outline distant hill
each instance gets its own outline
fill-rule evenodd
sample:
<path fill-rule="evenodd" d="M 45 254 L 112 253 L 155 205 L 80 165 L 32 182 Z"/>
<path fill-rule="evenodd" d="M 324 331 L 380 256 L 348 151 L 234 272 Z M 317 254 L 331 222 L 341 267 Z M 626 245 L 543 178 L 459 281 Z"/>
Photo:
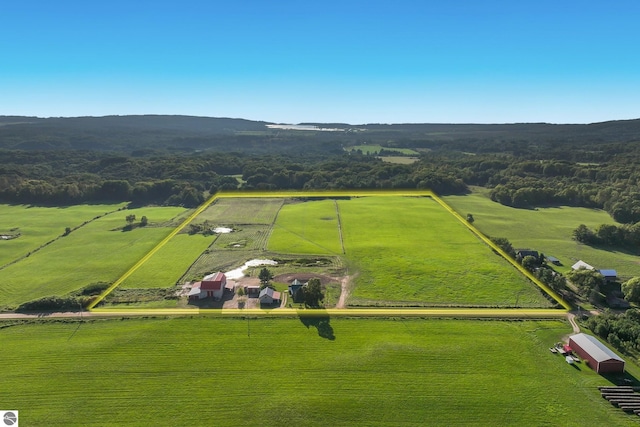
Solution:
<path fill-rule="evenodd" d="M 268 122 L 229 118 L 218 118 L 170 115 L 130 115 L 124 116 L 47 118 L 12 116 L 0 116 L 0 148 L 27 150 L 86 150 L 134 152 L 140 150 L 199 151 L 203 150 L 267 152 L 289 150 L 297 145 L 309 146 L 330 144 L 332 148 L 361 142 L 406 144 L 410 146 L 436 148 L 452 143 L 467 150 L 469 144 L 488 144 L 489 150 L 494 145 L 503 142 L 532 143 L 536 144 L 621 142 L 640 141 L 640 119 L 603 122 L 590 124 L 558 124 L 536 123 L 501 124 L 375 124 L 353 125 L 342 123 L 303 123 L 320 128 L 344 129 L 345 132 L 317 132 L 267 128 Z"/>

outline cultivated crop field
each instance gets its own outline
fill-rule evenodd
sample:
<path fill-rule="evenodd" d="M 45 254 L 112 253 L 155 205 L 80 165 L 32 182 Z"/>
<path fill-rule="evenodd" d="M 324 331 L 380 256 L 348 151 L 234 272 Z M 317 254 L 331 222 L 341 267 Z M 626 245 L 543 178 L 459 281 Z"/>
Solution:
<path fill-rule="evenodd" d="M 563 264 L 559 271 L 568 271 L 577 260 L 581 259 L 597 268 L 606 269 L 616 269 L 619 275 L 626 277 L 640 276 L 640 266 L 637 255 L 616 251 L 593 248 L 576 242 L 572 238 L 572 232 L 579 224 L 584 224 L 593 229 L 602 224 L 616 224 L 605 211 L 593 209 L 570 207 L 539 208 L 535 210 L 510 208 L 491 201 L 486 190 L 479 189 L 466 196 L 449 196 L 442 198 L 463 216 L 471 212 L 475 218 L 474 226 L 487 235 L 508 238 L 516 248 L 530 248 L 558 258 Z"/>
<path fill-rule="evenodd" d="M 349 305 L 446 305 L 547 307 L 549 303 L 537 287 L 530 282 L 502 258 L 496 255 L 454 217 L 429 197 L 362 197 L 337 201 L 346 256 L 352 272 L 358 274 Z M 278 216 L 269 246 L 271 250 L 289 250 L 296 248 L 303 253 L 341 253 L 334 201 L 326 200 L 299 204 L 285 205 Z"/>
<path fill-rule="evenodd" d="M 596 386 L 609 383 L 583 365 L 575 369 L 547 350 L 548 345 L 570 331 L 568 324 L 557 321 L 535 322 L 352 319 L 253 319 L 217 319 L 199 317 L 189 318 L 101 320 L 81 323 L 44 321 L 1 328 L 3 375 L 0 399 L 5 407 L 19 409 L 23 425 L 165 425 L 169 419 L 171 425 L 296 425 L 313 426 L 358 425 L 427 425 L 434 426 L 469 425 L 509 425 L 618 426 L 637 425 L 635 417 L 626 415 L 601 398 Z"/>
<path fill-rule="evenodd" d="M 154 247 L 154 246 L 173 229 L 161 225 L 184 212 L 184 208 L 170 208 L 148 207 L 110 213 L 90 222 L 29 256 L 0 270 L 0 306 L 16 306 L 24 302 L 47 296 L 56 295 L 61 296 L 95 282 L 112 282 L 122 275 L 126 270 Z M 149 219 L 151 225 L 125 232 L 120 229 L 126 225 L 125 216 L 133 213 L 138 219 L 145 214 Z M 81 220 L 82 215 L 79 211 L 70 210 L 71 217 L 63 222 L 59 217 L 55 224 Z M 36 209 L 37 221 L 41 221 L 43 230 L 45 219 Z M 22 214 L 26 220 L 31 212 L 30 208 L 23 208 Z M 10 246 L 20 239 L 0 242 Z M 83 213 L 97 216 L 97 212 L 92 209 Z M 55 210 L 60 215 L 65 215 L 66 209 Z M 29 230 L 26 226 L 23 232 L 26 239 Z M 92 216 L 85 216 L 87 221 L 92 220 Z M 101 205 L 103 214 L 106 207 Z M 5 206 L 1 206 L 0 211 L 4 210 Z"/>

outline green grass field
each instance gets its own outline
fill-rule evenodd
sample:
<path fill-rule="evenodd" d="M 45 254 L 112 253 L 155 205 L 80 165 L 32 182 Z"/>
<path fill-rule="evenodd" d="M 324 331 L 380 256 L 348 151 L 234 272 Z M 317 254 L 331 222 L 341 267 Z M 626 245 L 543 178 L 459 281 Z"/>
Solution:
<path fill-rule="evenodd" d="M 596 386 L 609 383 L 581 363 L 576 369 L 546 348 L 571 330 L 565 322 L 336 319 L 315 326 L 296 319 L 239 319 L 183 318 L 35 323 L 0 328 L 3 370 L 0 400 L 5 408 L 18 409 L 23 425 L 109 425 L 328 426 L 351 425 L 386 426 L 516 425 L 537 426 L 637 426 L 637 417 L 626 415 L 601 398 Z"/>
<path fill-rule="evenodd" d="M 34 207 L 22 205 L 0 205 L 0 234 L 13 234 L 20 233 L 20 237 L 12 240 L 0 240 L 0 267 L 34 250 L 40 246 L 58 237 L 64 233 L 66 227 L 74 228 L 101 215 L 120 209 L 125 203 L 106 205 L 102 204 L 88 205 L 80 205 L 65 207 Z"/>
<path fill-rule="evenodd" d="M 163 288 L 170 287 L 176 284 L 189 268 L 194 261 L 212 244 L 216 236 L 191 235 L 185 234 L 178 234 L 171 239 L 156 253 L 121 284 L 120 287 L 125 288 Z"/>
<path fill-rule="evenodd" d="M 322 201 L 287 204 L 280 211 L 268 244 L 268 250 L 277 252 L 299 254 L 324 254 L 335 255 L 342 254 L 342 249 L 338 227 L 337 206 L 335 200 L 320 200 Z"/>
<path fill-rule="evenodd" d="M 545 307 L 550 304 L 537 288 L 503 259 L 496 255 L 464 226 L 430 197 L 364 197 L 338 201 L 347 261 L 351 267 L 350 273 L 357 273 L 356 286 L 349 301 L 350 305 L 441 305 L 504 306 Z M 301 253 L 320 253 L 323 248 L 329 253 L 341 252 L 334 202 L 326 200 L 284 206 L 279 215 L 269 245 L 270 250 L 290 251 L 294 248 Z"/>
<path fill-rule="evenodd" d="M 510 208 L 491 201 L 486 190 L 479 189 L 467 196 L 448 196 L 443 198 L 451 207 L 464 216 L 468 213 L 472 213 L 475 219 L 474 226 L 487 235 L 508 238 L 516 248 L 530 248 L 558 258 L 564 265 L 557 269 L 562 272 L 568 271 L 579 258 L 599 269 L 616 269 L 619 275 L 626 277 L 640 276 L 640 263 L 637 256 L 618 251 L 612 251 L 597 249 L 572 241 L 572 231 L 582 223 L 593 229 L 602 224 L 615 224 L 612 218 L 604 211 L 584 208 L 566 207 L 541 208 L 534 210 Z"/>
<path fill-rule="evenodd" d="M 147 207 L 111 213 L 94 221 L 49 245 L 28 257 L 0 271 L 0 306 L 14 306 L 26 301 L 52 295 L 60 296 L 95 282 L 111 282 L 115 280 L 152 248 L 165 236 L 170 232 L 171 228 L 153 225 L 163 223 L 182 213 L 184 208 Z M 129 214 L 133 214 L 139 218 L 144 215 L 149 218 L 150 226 L 143 228 L 136 228 L 129 232 L 118 231 L 126 224 L 125 216 Z M 30 214 L 28 210 L 24 214 Z"/>

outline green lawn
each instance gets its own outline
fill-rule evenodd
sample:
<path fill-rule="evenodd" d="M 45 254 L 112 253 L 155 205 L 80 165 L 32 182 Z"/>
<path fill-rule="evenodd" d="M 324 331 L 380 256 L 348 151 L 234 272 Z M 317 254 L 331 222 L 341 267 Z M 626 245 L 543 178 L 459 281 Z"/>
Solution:
<path fill-rule="evenodd" d="M 48 322 L 17 325 L 0 329 L 3 369 L 0 399 L 5 408 L 18 409 L 23 425 L 104 425 L 329 426 L 352 425 L 385 426 L 486 426 L 497 425 L 554 426 L 637 426 L 637 417 L 624 414 L 601 398 L 596 386 L 609 383 L 582 364 L 574 369 L 546 348 L 571 330 L 565 322 L 521 322 L 422 320 L 333 319 L 320 325 L 321 337 L 316 326 L 293 319 L 216 319 L 200 317 L 190 318 L 91 321 L 80 324 L 76 322 Z"/>
<path fill-rule="evenodd" d="M 182 213 L 184 208 L 148 207 L 111 213 L 94 221 L 49 245 L 28 257 L 0 271 L 0 306 L 9 306 L 50 295 L 62 295 L 98 281 L 111 282 L 117 279 L 148 252 L 165 236 L 170 232 L 171 228 L 155 225 L 163 223 Z M 149 217 L 150 226 L 125 232 L 119 230 L 126 224 L 125 215 L 134 214 L 139 219 L 142 215 Z M 29 215 L 29 209 L 23 209 L 23 215 Z"/>
<path fill-rule="evenodd" d="M 475 219 L 474 226 L 487 235 L 508 238 L 516 248 L 530 248 L 558 258 L 564 265 L 558 269 L 562 272 L 567 271 L 577 260 L 581 259 L 597 268 L 606 269 L 616 269 L 620 276 L 640 276 L 640 263 L 637 256 L 617 251 L 597 249 L 578 243 L 572 239 L 572 232 L 579 224 L 584 224 L 591 228 L 595 228 L 603 223 L 614 224 L 612 218 L 604 211 L 584 208 L 568 207 L 539 208 L 535 210 L 510 208 L 491 201 L 486 190 L 479 189 L 467 196 L 448 196 L 442 198 L 464 217 L 468 213 L 472 213 Z"/>
<path fill-rule="evenodd" d="M 518 305 L 535 307 L 548 306 L 548 302 L 537 287 L 530 282 L 505 260 L 494 253 L 455 218 L 429 197 L 364 197 L 338 201 L 343 226 L 346 257 L 359 274 L 349 303 L 354 305 L 373 304 L 504 306 Z"/>

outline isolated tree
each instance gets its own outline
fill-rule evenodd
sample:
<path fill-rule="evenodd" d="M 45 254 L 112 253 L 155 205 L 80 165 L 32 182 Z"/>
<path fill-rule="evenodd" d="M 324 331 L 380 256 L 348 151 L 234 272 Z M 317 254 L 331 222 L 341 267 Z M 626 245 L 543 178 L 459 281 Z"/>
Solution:
<path fill-rule="evenodd" d="M 132 225 L 134 222 L 136 218 L 137 217 L 133 214 L 131 214 L 126 216 L 126 222 L 130 225 Z"/>
<path fill-rule="evenodd" d="M 262 289 L 269 286 L 270 285 L 270 281 L 273 279 L 273 275 L 271 271 L 265 267 L 261 269 L 258 277 L 259 277 L 261 285 L 261 289 Z"/>
<path fill-rule="evenodd" d="M 306 306 L 313 307 L 319 307 L 320 303 L 324 298 L 322 291 L 320 279 L 316 278 L 311 278 L 308 282 L 302 289 L 303 291 L 303 299 Z"/>
<path fill-rule="evenodd" d="M 626 300 L 630 301 L 628 302 L 640 303 L 640 277 L 633 277 L 627 281 L 622 284 L 622 291 Z"/>
<path fill-rule="evenodd" d="M 63 236 L 66 236 L 70 234 L 72 230 L 71 229 L 70 227 L 66 227 Z"/>
<path fill-rule="evenodd" d="M 468 222 L 472 224 L 474 222 L 474 218 L 472 214 L 470 213 L 468 213 L 466 219 Z"/>
<path fill-rule="evenodd" d="M 146 216 L 142 216 L 140 222 L 140 226 L 143 227 L 147 225 L 148 225 L 148 220 Z"/>

